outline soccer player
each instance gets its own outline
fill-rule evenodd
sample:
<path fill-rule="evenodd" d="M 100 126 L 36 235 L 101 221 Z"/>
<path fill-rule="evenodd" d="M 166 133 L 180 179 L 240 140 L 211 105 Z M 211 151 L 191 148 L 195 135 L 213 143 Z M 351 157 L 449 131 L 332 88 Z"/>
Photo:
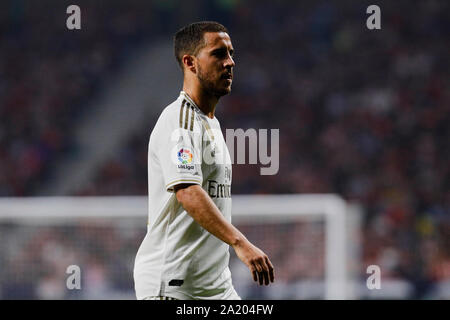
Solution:
<path fill-rule="evenodd" d="M 219 98 L 231 92 L 234 62 L 233 57 L 234 51 L 228 31 L 223 25 L 215 22 L 199 22 L 188 25 L 177 32 L 174 38 L 174 49 L 176 58 L 183 72 L 183 88 L 178 98 L 163 110 L 150 136 L 148 158 L 149 211 L 147 233 L 137 253 L 134 270 L 135 289 L 137 299 L 241 299 L 233 287 L 229 267 L 229 246 L 233 247 L 237 255 L 249 268 L 254 281 L 267 285 L 274 280 L 274 268 L 267 255 L 247 240 L 245 236 L 231 224 L 231 160 L 215 111 Z"/>

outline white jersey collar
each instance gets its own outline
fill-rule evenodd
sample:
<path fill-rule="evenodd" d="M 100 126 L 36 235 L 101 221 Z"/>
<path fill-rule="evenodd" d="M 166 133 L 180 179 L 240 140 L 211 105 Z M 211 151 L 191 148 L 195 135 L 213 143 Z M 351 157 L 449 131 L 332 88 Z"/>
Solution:
<path fill-rule="evenodd" d="M 198 111 L 199 112 L 207 118 L 212 120 L 211 118 L 206 115 L 207 114 L 203 112 L 202 109 L 199 108 L 191 98 L 185 91 L 180 91 L 180 96 L 183 96 L 188 102 L 194 106 Z M 217 120 L 216 116 L 215 114 L 213 120 Z"/>
<path fill-rule="evenodd" d="M 182 96 L 192 105 L 203 115 L 210 119 L 196 104 L 188 94 L 184 91 L 180 91 L 180 96 Z M 215 114 L 213 119 L 216 119 Z"/>
<path fill-rule="evenodd" d="M 203 114 L 204 114 L 203 112 L 196 104 L 191 98 L 185 91 L 181 91 L 180 94 L 182 96 L 192 105 L 200 112 Z"/>

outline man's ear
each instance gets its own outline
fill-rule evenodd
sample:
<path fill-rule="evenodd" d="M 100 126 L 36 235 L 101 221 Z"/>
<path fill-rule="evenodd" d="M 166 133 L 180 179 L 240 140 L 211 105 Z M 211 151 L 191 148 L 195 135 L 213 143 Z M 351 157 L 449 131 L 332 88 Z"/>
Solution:
<path fill-rule="evenodd" d="M 191 72 L 196 73 L 196 69 L 194 61 L 195 59 L 193 56 L 189 55 L 185 54 L 187 55 L 183 55 L 182 60 L 184 67 L 186 70 L 190 70 Z"/>

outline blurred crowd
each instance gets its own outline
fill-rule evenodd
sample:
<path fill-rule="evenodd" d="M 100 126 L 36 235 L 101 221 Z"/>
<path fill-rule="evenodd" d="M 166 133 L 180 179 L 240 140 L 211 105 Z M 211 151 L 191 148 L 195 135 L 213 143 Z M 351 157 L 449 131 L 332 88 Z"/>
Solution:
<path fill-rule="evenodd" d="M 75 223 L 46 225 L 38 221 L 33 225 L 10 223 L 0 225 L 0 299 L 135 299 L 133 272 L 136 250 L 145 234 L 141 219 L 135 219 L 110 222 L 94 223 L 89 219 L 77 219 Z M 281 283 L 293 282 L 303 279 L 323 281 L 324 273 L 324 243 L 323 224 L 301 223 L 285 223 L 283 224 L 267 224 L 259 226 L 245 224 L 238 226 L 249 238 L 265 248 L 277 266 L 277 281 Z M 232 254 L 231 265 L 234 281 L 241 295 L 248 298 L 269 298 L 270 290 L 262 291 L 257 289 L 246 266 Z M 67 290 L 75 281 L 71 275 L 76 275 L 68 266 L 79 266 L 79 290 Z M 324 290 L 317 292 L 313 298 L 323 297 Z M 289 241 L 293 238 L 300 242 Z M 272 291 L 275 296 L 277 291 Z"/>
<path fill-rule="evenodd" d="M 348 200 L 362 204 L 364 211 L 361 280 L 366 280 L 365 267 L 373 264 L 381 266 L 382 278 L 408 284 L 408 298 L 431 298 L 441 285 L 450 282 L 450 224 L 449 125 L 450 121 L 449 44 L 450 5 L 444 1 L 424 1 L 412 4 L 407 1 L 378 1 L 382 11 L 382 30 L 366 29 L 366 8 L 370 3 L 349 1 L 320 2 L 280 1 L 243 1 L 213 1 L 202 7 L 199 17 L 218 20 L 229 28 L 236 53 L 236 66 L 232 93 L 221 100 L 216 115 L 223 129 L 280 129 L 280 171 L 274 176 L 260 176 L 260 165 L 233 165 L 232 194 L 304 193 L 338 193 Z M 142 10 L 110 9 L 98 27 L 79 36 L 60 35 L 62 29 L 49 19 L 36 28 L 36 18 L 27 21 L 11 6 L 0 44 L 0 99 L 0 195 L 32 195 L 61 152 L 76 152 L 70 144 L 71 130 L 86 102 L 94 96 L 99 84 L 120 61 L 117 43 L 125 47 L 130 35 L 135 35 L 136 43 L 153 34 L 170 36 L 178 29 L 176 0 L 164 6 L 157 0 L 152 4 L 165 21 L 150 20 L 153 29 L 145 26 Z M 149 126 L 130 133 L 129 141 L 116 156 L 101 165 L 90 183 L 73 194 L 82 195 L 147 194 L 147 146 L 151 127 L 157 120 L 149 117 Z M 294 267 L 289 278 L 298 279 Z M 75 67 L 73 61 L 84 61 Z M 122 49 L 122 59 L 128 51 Z"/>
<path fill-rule="evenodd" d="M 105 1 L 76 1 L 82 8 L 82 31 L 68 31 L 65 21 L 70 16 L 65 12 L 70 3 L 66 1 L 41 1 L 37 2 L 18 0 L 16 1 L 1 1 L 0 7 L 0 196 L 32 196 L 46 182 L 53 165 L 64 156 L 77 154 L 77 147 L 73 142 L 74 126 L 90 109 L 103 83 L 117 71 L 132 50 L 160 30 L 151 28 L 153 10 L 140 10 L 139 6 L 133 6 L 133 1 L 126 3 L 115 1 L 111 7 L 106 7 Z"/>
<path fill-rule="evenodd" d="M 139 243 L 145 233 L 140 227 L 107 222 L 97 226 L 89 220 L 78 220 L 76 224 L 52 226 L 44 226 L 38 222 L 35 226 L 11 224 L 0 225 L 0 261 L 2 268 L 0 272 L 0 299 L 133 299 L 133 265 L 137 243 Z M 79 268 L 79 279 L 75 279 L 76 275 L 68 266 L 75 266 Z M 75 284 L 79 285 L 78 290 L 73 289 Z"/>

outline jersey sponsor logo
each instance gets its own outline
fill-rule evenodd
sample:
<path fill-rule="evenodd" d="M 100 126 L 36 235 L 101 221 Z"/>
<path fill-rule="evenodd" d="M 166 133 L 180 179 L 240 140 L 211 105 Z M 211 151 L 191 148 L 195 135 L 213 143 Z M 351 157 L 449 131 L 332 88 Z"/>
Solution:
<path fill-rule="evenodd" d="M 209 196 L 212 198 L 231 198 L 231 185 L 229 184 L 221 184 L 214 180 L 208 180 L 207 188 Z"/>
<path fill-rule="evenodd" d="M 231 180 L 231 169 L 227 166 L 225 166 L 225 181 L 230 182 Z"/>

